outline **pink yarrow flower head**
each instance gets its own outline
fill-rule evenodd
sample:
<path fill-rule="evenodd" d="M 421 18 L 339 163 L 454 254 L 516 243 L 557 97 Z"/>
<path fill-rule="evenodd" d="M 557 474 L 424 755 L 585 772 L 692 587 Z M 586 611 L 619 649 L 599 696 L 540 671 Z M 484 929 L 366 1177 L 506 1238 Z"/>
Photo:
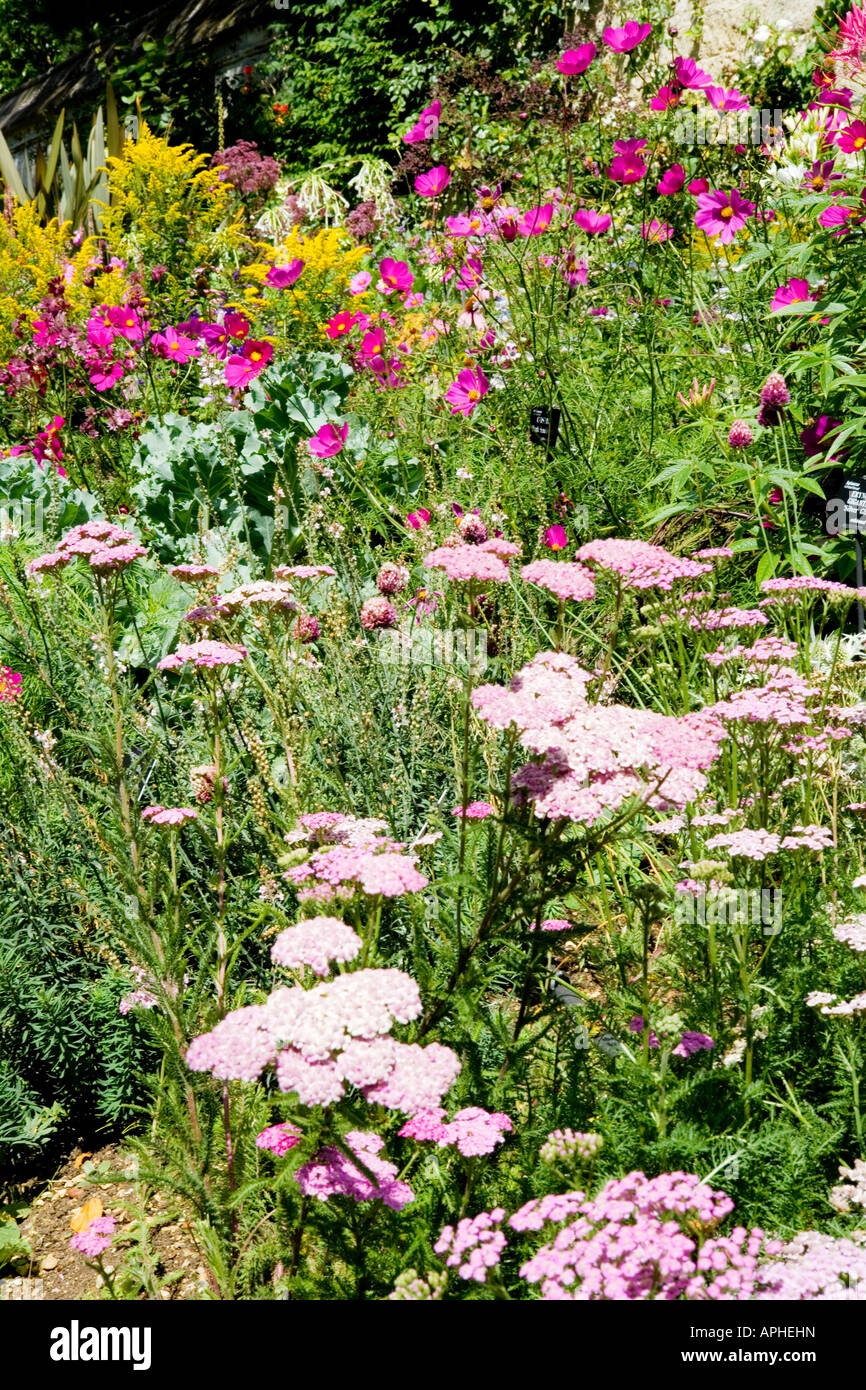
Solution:
<path fill-rule="evenodd" d="M 286 266 L 272 266 L 266 275 L 264 283 L 270 287 L 282 290 L 288 288 L 298 280 L 305 267 L 305 262 L 299 258 L 295 258 Z"/>
<path fill-rule="evenodd" d="M 247 654 L 246 648 L 211 640 L 203 640 L 192 644 L 179 646 L 176 652 L 163 657 L 157 665 L 158 670 L 174 670 L 190 664 L 199 669 L 215 669 L 237 664 L 243 661 Z"/>
<path fill-rule="evenodd" d="M 580 563 L 545 559 L 541 559 L 533 562 L 521 569 L 521 576 L 525 581 L 533 583 L 549 591 L 561 600 L 581 601 L 593 598 L 595 594 L 595 584 L 591 572 Z"/>
<path fill-rule="evenodd" d="M 423 558 L 424 567 L 442 569 L 452 581 L 508 582 L 509 572 L 507 564 L 497 555 L 478 546 L 467 544 L 459 544 L 452 547 L 446 546 L 440 547 Z"/>
<path fill-rule="evenodd" d="M 465 806 L 455 806 L 452 812 L 454 816 L 472 820 L 479 820 L 484 819 L 491 815 L 495 815 L 495 808 L 491 803 L 482 800 L 472 802 Z"/>
<path fill-rule="evenodd" d="M 312 438 L 308 440 L 308 446 L 310 453 L 319 458 L 330 458 L 341 452 L 346 441 L 349 427 L 348 422 L 345 422 L 341 425 L 327 424 L 321 427 Z"/>
<path fill-rule="evenodd" d="M 265 1128 L 256 1136 L 256 1147 L 267 1150 L 278 1156 L 283 1156 L 299 1143 L 301 1139 L 301 1132 L 294 1126 L 289 1123 L 285 1122 Z"/>
<path fill-rule="evenodd" d="M 631 51 L 643 42 L 649 35 L 651 31 L 651 24 L 629 20 L 622 28 L 606 27 L 603 32 L 602 37 L 605 44 L 613 51 L 620 54 Z"/>
<path fill-rule="evenodd" d="M 755 208 L 754 204 L 743 198 L 737 189 L 732 189 L 729 194 L 720 189 L 697 195 L 698 210 L 695 216 L 695 224 L 709 236 L 718 237 L 721 243 L 728 244 L 733 241 L 735 234 L 746 226 L 747 218 L 754 214 Z"/>
<path fill-rule="evenodd" d="M 586 71 L 595 58 L 597 52 L 596 45 L 590 41 L 575 48 L 565 50 L 555 66 L 559 72 L 566 76 L 574 76 L 579 75 Z"/>
<path fill-rule="evenodd" d="M 310 918 L 280 932 L 270 950 L 273 962 L 288 969 L 298 970 L 308 966 L 319 976 L 327 976 L 333 962 L 346 963 L 355 959 L 364 945 L 362 940 L 352 928 L 339 918 L 323 917 Z"/>
<path fill-rule="evenodd" d="M 445 393 L 445 398 L 452 407 L 452 414 L 470 415 L 489 388 L 490 383 L 480 367 L 474 370 L 468 368 L 461 371 L 456 380 Z"/>
<path fill-rule="evenodd" d="M 424 197 L 435 197 L 442 193 L 451 181 L 451 175 L 446 166 L 439 165 L 424 173 L 417 176 L 414 184 L 415 192 Z"/>
<path fill-rule="evenodd" d="M 102 1216 L 91 1221 L 85 1229 L 73 1235 L 70 1240 L 70 1248 L 91 1258 L 98 1258 L 111 1246 L 113 1233 L 116 1225 L 116 1218 L 109 1216 Z"/>
<path fill-rule="evenodd" d="M 192 820 L 197 819 L 199 813 L 193 808 L 188 807 L 172 808 L 166 808 L 156 805 L 145 808 L 142 812 L 142 819 L 152 824 L 162 826 L 181 826 Z"/>

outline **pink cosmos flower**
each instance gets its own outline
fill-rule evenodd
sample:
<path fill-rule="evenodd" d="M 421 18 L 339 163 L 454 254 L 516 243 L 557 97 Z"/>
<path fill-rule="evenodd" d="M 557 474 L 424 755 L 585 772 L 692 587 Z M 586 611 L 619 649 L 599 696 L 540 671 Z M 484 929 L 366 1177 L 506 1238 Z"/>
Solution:
<path fill-rule="evenodd" d="M 620 54 L 631 51 L 646 39 L 651 31 L 651 25 L 647 23 L 642 24 L 630 19 L 622 28 L 605 27 L 602 36 L 604 43 L 615 52 Z"/>
<path fill-rule="evenodd" d="M 690 58 L 677 57 L 674 64 L 676 82 L 684 89 L 698 89 L 705 88 L 711 84 L 713 80 L 710 74 L 698 68 L 694 60 Z"/>
<path fill-rule="evenodd" d="M 659 195 L 669 196 L 679 192 L 684 185 L 685 172 L 682 165 L 676 163 L 672 168 L 665 172 L 657 185 Z"/>
<path fill-rule="evenodd" d="M 451 175 L 446 166 L 440 165 L 434 167 L 426 173 L 417 176 L 414 184 L 415 192 L 424 197 L 436 197 L 447 187 L 451 179 Z"/>
<path fill-rule="evenodd" d="M 682 89 L 677 83 L 669 85 L 662 86 L 650 102 L 651 109 L 657 111 L 665 111 L 679 107 L 682 96 Z"/>
<path fill-rule="evenodd" d="M 724 112 L 745 110 L 749 109 L 750 103 L 749 99 L 741 94 L 738 90 L 734 89 L 727 91 L 722 87 L 709 86 L 704 89 L 710 105 L 716 109 Z"/>
<path fill-rule="evenodd" d="M 640 236 L 649 243 L 660 244 L 673 236 L 673 226 L 653 218 L 650 223 L 642 223 L 640 229 Z"/>
<path fill-rule="evenodd" d="M 802 187 L 817 193 L 825 192 L 828 183 L 843 178 L 842 174 L 833 172 L 835 161 L 831 159 L 823 161 L 819 160 L 814 161 L 810 169 L 805 175 L 802 182 Z"/>
<path fill-rule="evenodd" d="M 142 342 L 146 333 L 149 329 L 149 324 L 143 320 L 137 310 L 129 306 L 116 306 L 108 309 L 107 317 L 119 335 L 131 342 Z"/>
<path fill-rule="evenodd" d="M 416 512 L 409 513 L 406 519 L 406 524 L 415 530 L 425 529 L 429 523 L 431 518 L 431 514 L 429 510 L 420 506 Z"/>
<path fill-rule="evenodd" d="M 381 361 L 384 353 L 385 341 L 384 331 L 379 327 L 364 334 L 360 349 L 360 355 L 363 360 L 372 364 L 377 360 Z"/>
<path fill-rule="evenodd" d="M 209 351 L 219 359 L 225 360 L 233 349 L 233 343 L 242 341 L 248 333 L 249 323 L 243 316 L 235 314 L 226 314 L 222 324 L 204 324 L 201 329 L 201 335 Z"/>
<path fill-rule="evenodd" d="M 613 181 L 627 185 L 635 183 L 643 179 L 647 171 L 647 167 L 643 162 L 638 154 L 632 155 L 616 155 L 613 160 L 608 170 L 608 175 Z"/>
<path fill-rule="evenodd" d="M 596 45 L 589 41 L 575 49 L 566 49 L 555 65 L 559 72 L 567 76 L 575 76 L 584 73 L 595 58 L 597 52 Z"/>
<path fill-rule="evenodd" d="M 100 392 L 107 390 L 114 386 L 124 375 L 124 365 L 120 362 L 110 362 L 95 366 L 93 371 L 89 375 L 89 380 L 96 390 Z"/>
<path fill-rule="evenodd" d="M 708 180 L 700 177 L 689 182 L 687 186 L 687 191 L 694 195 L 702 194 L 708 192 L 710 186 Z"/>
<path fill-rule="evenodd" d="M 294 284 L 304 270 L 305 262 L 299 258 L 295 258 L 286 266 L 272 266 L 265 278 L 265 284 L 271 287 L 282 290 Z"/>
<path fill-rule="evenodd" d="M 351 294 L 355 296 L 364 293 L 372 281 L 372 274 L 368 271 L 359 271 L 351 279 L 349 283 L 349 287 Z"/>
<path fill-rule="evenodd" d="M 612 217 L 608 214 L 601 214 L 592 209 L 580 208 L 574 215 L 574 222 L 588 235 L 599 235 L 608 231 L 612 224 Z"/>
<path fill-rule="evenodd" d="M 519 235 L 523 237 L 536 236 L 540 235 L 548 229 L 552 218 L 553 210 L 553 203 L 548 203 L 542 206 L 536 207 L 525 213 L 518 227 Z"/>
<path fill-rule="evenodd" d="M 817 293 L 811 291 L 807 280 L 803 278 L 793 277 L 785 285 L 777 287 L 771 305 L 771 312 L 775 312 L 791 304 L 815 300 L 819 297 Z"/>
<path fill-rule="evenodd" d="M 457 379 L 446 391 L 445 398 L 452 407 L 452 414 L 461 413 L 468 416 L 475 408 L 484 394 L 489 390 L 489 381 L 479 366 L 476 370 L 465 369 L 459 373 Z"/>
<path fill-rule="evenodd" d="M 334 341 L 347 335 L 363 316 L 359 314 L 344 310 L 334 315 L 326 324 L 326 333 L 330 340 Z"/>
<path fill-rule="evenodd" d="M 565 548 L 568 544 L 568 537 L 564 527 L 559 524 L 555 524 L 546 531 L 544 539 L 548 548 L 555 551 Z"/>
<path fill-rule="evenodd" d="M 271 344 L 263 341 L 248 341 L 244 343 L 243 354 L 230 356 L 225 369 L 226 384 L 233 389 L 240 389 L 262 372 L 273 357 L 273 348 Z"/>
<path fill-rule="evenodd" d="M 330 424 L 323 425 L 312 438 L 308 440 L 308 446 L 310 453 L 319 458 L 329 458 L 341 452 L 347 437 L 349 427 L 348 422 L 344 422 L 341 427 Z"/>
<path fill-rule="evenodd" d="M 396 290 L 402 293 L 410 291 L 415 279 L 406 262 L 398 261 L 386 256 L 381 262 L 379 268 L 383 291 L 389 294 Z"/>
<path fill-rule="evenodd" d="M 746 226 L 747 217 L 753 215 L 755 210 L 754 204 L 743 198 L 738 190 L 734 189 L 728 194 L 721 190 L 698 194 L 698 211 L 695 217 L 695 224 L 709 236 L 718 237 L 723 245 L 732 242 L 736 233 Z"/>
<path fill-rule="evenodd" d="M 835 142 L 840 149 L 848 154 L 858 152 L 866 148 L 866 124 L 861 120 L 856 120 L 835 135 Z"/>
<path fill-rule="evenodd" d="M 846 234 L 850 229 L 850 225 L 858 220 L 857 210 L 837 205 L 832 205 L 823 210 L 818 217 L 818 223 L 827 230 L 834 229 L 831 234 L 838 237 Z"/>
<path fill-rule="evenodd" d="M 434 139 L 438 133 L 441 114 L 441 102 L 436 98 L 423 110 L 415 124 L 404 135 L 402 140 L 406 143 L 420 143 L 424 141 Z"/>
<path fill-rule="evenodd" d="M 181 334 L 178 330 L 169 328 L 162 332 L 158 332 L 151 335 L 150 343 L 153 350 L 159 356 L 183 364 L 196 357 L 200 356 L 202 349 L 191 339 Z"/>

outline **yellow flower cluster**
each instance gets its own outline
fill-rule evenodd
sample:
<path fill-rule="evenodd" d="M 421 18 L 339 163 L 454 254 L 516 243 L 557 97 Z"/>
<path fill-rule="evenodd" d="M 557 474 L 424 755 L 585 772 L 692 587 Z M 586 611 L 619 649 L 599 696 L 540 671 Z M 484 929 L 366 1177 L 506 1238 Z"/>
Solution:
<path fill-rule="evenodd" d="M 59 224 L 56 218 L 42 225 L 34 203 L 16 206 L 10 221 L 0 217 L 0 361 L 5 362 L 19 350 L 22 342 L 13 335 L 13 325 L 23 314 L 31 323 L 38 318 L 37 304 L 47 294 L 50 282 L 57 277 L 64 281 L 65 291 L 77 321 L 85 320 L 91 308 L 97 305 L 122 303 L 129 289 L 124 274 L 116 269 L 95 276 L 92 287 L 85 284 L 84 275 L 96 257 L 95 243 L 89 238 L 78 248 L 70 251 L 71 223 Z"/>
<path fill-rule="evenodd" d="M 171 145 L 142 122 L 137 140 L 127 140 L 121 158 L 108 158 L 110 203 L 103 206 L 103 233 L 116 253 L 148 268 L 163 264 L 168 269 L 160 289 L 179 304 L 188 293 L 190 274 L 195 267 L 212 267 L 235 259 L 245 240 L 241 211 L 236 203 L 231 185 L 220 179 L 216 170 L 208 167 L 209 156 L 196 153 L 190 145 Z"/>
<path fill-rule="evenodd" d="M 253 316 L 267 304 L 272 308 L 277 297 L 283 337 L 287 340 L 307 336 L 327 340 L 324 326 L 327 320 L 342 309 L 363 310 L 365 306 L 364 296 L 349 296 L 349 283 L 365 256 L 367 248 L 355 246 L 346 232 L 339 228 L 326 228 L 307 238 L 295 227 L 283 241 L 275 246 L 260 242 L 255 247 L 261 258 L 246 266 L 240 273 L 254 282 L 244 290 L 242 303 L 238 307 Z M 304 269 L 300 277 L 288 290 L 272 291 L 264 282 L 272 266 L 286 266 L 296 259 L 304 260 Z"/>

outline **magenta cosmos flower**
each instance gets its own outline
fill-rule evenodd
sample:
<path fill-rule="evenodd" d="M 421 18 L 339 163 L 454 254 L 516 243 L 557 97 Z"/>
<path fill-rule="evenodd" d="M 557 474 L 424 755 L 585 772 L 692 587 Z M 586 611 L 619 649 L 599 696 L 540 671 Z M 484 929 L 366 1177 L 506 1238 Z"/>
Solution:
<path fill-rule="evenodd" d="M 457 379 L 448 389 L 445 396 L 452 408 L 452 414 L 460 413 L 468 415 L 473 411 L 483 395 L 489 390 L 489 382 L 480 367 L 475 370 L 465 369 L 459 373 Z"/>
<path fill-rule="evenodd" d="M 777 287 L 771 305 L 771 312 L 775 312 L 789 305 L 817 299 L 818 295 L 812 292 L 806 279 L 793 276 L 786 285 Z"/>
<path fill-rule="evenodd" d="M 159 356 L 183 365 L 192 358 L 200 356 L 202 349 L 191 339 L 182 335 L 177 329 L 169 328 L 162 332 L 155 333 L 151 336 L 150 344 L 153 351 Z"/>
<path fill-rule="evenodd" d="M 690 58 L 678 57 L 674 63 L 675 80 L 680 87 L 694 90 L 708 87 L 713 81 L 711 75 L 698 68 L 694 60 Z"/>
<path fill-rule="evenodd" d="M 428 197 L 434 197 L 443 192 L 450 182 L 451 175 L 446 166 L 440 165 L 433 168 L 426 173 L 417 176 L 414 183 L 415 192 L 421 196 Z"/>
<path fill-rule="evenodd" d="M 402 138 L 405 143 L 418 143 L 435 138 L 438 133 L 441 114 L 441 102 L 437 99 L 431 102 L 422 112 L 416 122 Z"/>
<path fill-rule="evenodd" d="M 382 284 L 386 293 L 392 293 L 393 291 L 406 292 L 410 291 L 414 281 L 414 277 L 410 271 L 407 263 L 387 257 L 380 262 L 379 271 Z"/>
<path fill-rule="evenodd" d="M 559 72 L 566 76 L 574 76 L 579 75 L 586 71 L 595 58 L 597 52 L 596 45 L 590 41 L 574 49 L 566 49 L 555 65 Z"/>
<path fill-rule="evenodd" d="M 673 195 L 681 190 L 684 184 L 685 174 L 683 166 L 676 163 L 672 168 L 665 172 L 657 185 L 658 194 L 666 196 Z"/>
<path fill-rule="evenodd" d="M 300 276 L 306 263 L 300 258 L 294 258 L 288 266 L 274 266 L 268 272 L 265 278 L 265 284 L 273 288 L 284 289 L 292 285 Z"/>
<path fill-rule="evenodd" d="M 656 95 L 650 101 L 651 110 L 664 112 L 670 109 L 676 109 L 680 104 L 682 97 L 682 88 L 675 83 L 661 87 Z"/>
<path fill-rule="evenodd" d="M 529 210 L 522 218 L 518 228 L 519 234 L 523 237 L 535 236 L 540 235 L 546 231 L 550 225 L 553 212 L 553 203 L 548 203 Z"/>
<path fill-rule="evenodd" d="M 564 548 L 568 545 L 568 537 L 565 528 L 560 524 L 553 524 L 545 533 L 544 541 L 547 547 L 553 551 L 557 551 Z"/>
<path fill-rule="evenodd" d="M 319 458 L 329 458 L 341 452 L 347 437 L 349 427 L 348 422 L 344 422 L 341 427 L 330 424 L 323 425 L 308 442 L 310 453 Z"/>
<path fill-rule="evenodd" d="M 717 110 L 725 112 L 747 110 L 750 105 L 749 98 L 742 95 L 738 90 L 734 89 L 727 91 L 722 87 L 709 86 L 704 89 L 710 105 Z"/>
<path fill-rule="evenodd" d="M 244 345 L 242 354 L 230 356 L 225 369 L 226 384 L 233 389 L 242 387 L 262 372 L 273 357 L 273 345 L 263 341 L 246 341 Z"/>
<path fill-rule="evenodd" d="M 835 135 L 835 142 L 840 149 L 847 153 L 858 152 L 866 148 L 866 124 L 861 120 L 856 120 Z"/>
<path fill-rule="evenodd" d="M 407 515 L 406 524 L 414 530 L 418 530 L 425 529 L 429 524 L 431 518 L 431 514 L 429 510 L 423 507 L 419 507 L 416 512 L 411 512 Z"/>
<path fill-rule="evenodd" d="M 659 244 L 670 239 L 673 235 L 673 226 L 654 218 L 649 223 L 643 222 L 640 228 L 640 235 L 645 241 L 655 244 Z"/>
<path fill-rule="evenodd" d="M 651 31 L 651 25 L 647 23 L 642 24 L 630 19 L 622 28 L 606 27 L 603 32 L 603 42 L 616 53 L 623 53 L 631 51 L 646 39 Z"/>
<path fill-rule="evenodd" d="M 754 204 L 743 198 L 738 190 L 734 189 L 728 194 L 721 190 L 698 194 L 698 211 L 695 217 L 695 224 L 709 236 L 716 237 L 724 244 L 732 242 L 737 231 L 745 227 L 747 218 L 755 212 Z"/>
<path fill-rule="evenodd" d="M 609 177 L 614 181 L 626 185 L 635 183 L 644 178 L 648 168 L 641 158 L 639 152 L 632 154 L 616 154 L 608 170 Z"/>
<path fill-rule="evenodd" d="M 574 222 L 588 235 L 599 235 L 608 231 L 612 224 L 612 215 L 599 213 L 592 209 L 580 208 L 574 215 Z"/>

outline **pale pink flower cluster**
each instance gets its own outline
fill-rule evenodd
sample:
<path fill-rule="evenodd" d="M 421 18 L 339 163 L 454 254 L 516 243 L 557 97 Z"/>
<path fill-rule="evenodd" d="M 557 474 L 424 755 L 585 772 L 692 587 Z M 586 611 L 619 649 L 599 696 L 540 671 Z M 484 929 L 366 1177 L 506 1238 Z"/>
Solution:
<path fill-rule="evenodd" d="M 591 572 L 579 563 L 542 559 L 524 566 L 521 570 L 521 576 L 525 581 L 533 583 L 547 590 L 562 600 L 582 601 L 593 598 L 595 594 L 595 584 Z"/>
<path fill-rule="evenodd" d="M 757 1272 L 758 1286 L 754 1297 L 759 1300 L 788 1301 L 863 1301 L 866 1295 L 866 1234 L 860 1232 L 850 1237 L 838 1237 L 813 1231 L 798 1234 L 792 1241 L 775 1250 L 775 1258 L 760 1265 Z"/>
<path fill-rule="evenodd" d="M 254 609 L 258 607 L 269 608 L 287 612 L 295 612 L 298 606 L 297 601 L 293 598 L 290 585 L 284 581 L 271 581 L 262 579 L 242 585 L 227 593 L 216 595 L 213 600 L 214 607 L 222 614 L 233 615 L 245 609 Z"/>
<path fill-rule="evenodd" d="M 496 728 L 517 727 L 520 745 L 539 759 L 524 766 L 512 778 L 517 797 L 533 803 L 536 816 L 593 824 L 607 811 L 615 810 L 632 797 L 640 797 L 655 808 L 682 807 L 706 787 L 705 770 L 715 761 L 724 732 L 721 723 L 701 711 L 678 718 L 627 707 L 591 705 L 586 698 L 586 687 L 591 678 L 574 657 L 561 653 L 541 653 L 520 670 L 507 688 L 490 685 L 478 687 L 471 700 L 485 722 Z"/>
<path fill-rule="evenodd" d="M 762 829 L 745 829 L 720 834 L 706 840 L 706 849 L 725 848 L 731 856 L 744 858 L 759 862 L 778 852 L 782 840 L 778 834 Z"/>
<path fill-rule="evenodd" d="M 488 1112 L 478 1107 L 469 1107 L 458 1111 L 450 1122 L 444 1122 L 445 1110 L 438 1107 L 432 1110 L 417 1112 L 399 1131 L 400 1137 L 414 1138 L 418 1140 L 435 1142 L 440 1148 L 455 1146 L 464 1157 L 472 1157 L 491 1153 L 503 1141 L 504 1133 L 513 1130 L 512 1120 L 501 1112 Z"/>
<path fill-rule="evenodd" d="M 461 1064 L 452 1049 L 433 1043 L 425 1047 L 400 1043 L 388 1036 L 393 1023 L 407 1023 L 421 1014 L 421 999 L 416 982 L 398 969 L 363 969 L 306 989 L 299 986 L 277 988 L 263 1005 L 250 1005 L 230 1013 L 209 1033 L 192 1040 L 185 1059 L 191 1070 L 211 1072 L 216 1078 L 254 1081 L 268 1065 L 275 1064 L 278 1084 L 283 1091 L 296 1092 L 302 1105 L 329 1105 L 344 1097 L 346 1084 L 358 1087 L 368 1101 L 410 1114 L 437 1106 L 459 1073 Z"/>
<path fill-rule="evenodd" d="M 275 568 L 274 575 L 277 580 L 292 579 L 303 582 L 307 582 L 326 577 L 334 577 L 337 573 L 332 567 L 326 564 L 315 564 L 313 565 L 280 565 Z"/>
<path fill-rule="evenodd" d="M 553 918 L 541 920 L 539 929 L 544 932 L 561 932 L 573 929 L 573 924 L 566 919 L 558 919 Z M 534 922 L 530 927 L 531 932 L 535 930 Z"/>
<path fill-rule="evenodd" d="M 762 606 L 796 603 L 801 595 L 819 594 L 829 603 L 846 603 L 866 597 L 866 591 L 856 589 L 836 581 L 827 580 L 814 576 L 774 577 L 761 581 L 760 589 L 771 597 L 762 601 Z"/>
<path fill-rule="evenodd" d="M 453 546 L 442 546 L 427 554 L 423 560 L 424 567 L 442 569 L 451 581 L 507 582 L 509 578 L 508 566 L 497 554 L 480 546 L 464 544 Z"/>
<path fill-rule="evenodd" d="M 197 583 L 204 579 L 219 576 L 220 570 L 214 566 L 198 563 L 183 563 L 172 567 L 169 573 L 183 583 Z"/>
<path fill-rule="evenodd" d="M 142 819 L 154 825 L 167 826 L 181 825 L 198 818 L 198 811 L 191 807 L 168 808 L 155 805 L 145 808 L 142 812 Z"/>
<path fill-rule="evenodd" d="M 347 924 L 339 918 L 323 916 L 307 919 L 279 933 L 271 949 L 272 961 L 288 969 L 298 969 L 308 966 L 318 975 L 326 976 L 331 962 L 346 963 L 355 959 L 363 945 L 361 937 Z"/>
<path fill-rule="evenodd" d="M 70 1240 L 70 1248 L 91 1258 L 96 1258 L 102 1255 L 110 1246 L 112 1242 L 112 1237 L 116 1224 L 116 1218 L 105 1215 L 92 1220 L 85 1229 L 73 1235 Z"/>
<path fill-rule="evenodd" d="M 643 541 L 611 538 L 592 541 L 585 544 L 577 551 L 577 560 L 617 574 L 628 588 L 643 590 L 655 587 L 667 591 L 671 590 L 675 582 L 684 579 L 694 579 L 713 570 L 711 563 L 676 556 L 662 548 Z"/>
<path fill-rule="evenodd" d="M 829 827 L 814 825 L 803 826 L 795 825 L 790 833 L 782 839 L 780 848 L 784 850 L 806 849 L 817 852 L 833 847 L 833 835 Z"/>
<path fill-rule="evenodd" d="M 301 1133 L 294 1125 L 284 1122 L 269 1127 L 260 1132 L 256 1138 L 256 1147 L 270 1151 L 277 1156 L 283 1156 L 299 1143 L 301 1139 Z"/>
<path fill-rule="evenodd" d="M 451 1226 L 444 1227 L 433 1249 L 437 1254 L 446 1255 L 446 1266 L 456 1268 L 461 1279 L 485 1283 L 488 1271 L 498 1265 L 507 1242 L 501 1230 L 497 1229 L 505 1218 L 504 1208 L 497 1208 L 490 1212 L 482 1212 L 475 1217 L 462 1219 L 455 1228 Z"/>
<path fill-rule="evenodd" d="M 314 852 L 307 861 L 288 870 L 284 876 L 299 888 L 299 898 L 327 900 L 335 889 L 349 890 L 342 895 L 349 896 L 358 889 L 370 896 L 380 895 L 390 898 L 422 890 L 430 881 L 416 869 L 417 857 L 389 850 L 382 841 L 376 840 L 368 847 L 357 847 L 350 845 L 337 845 Z"/>
<path fill-rule="evenodd" d="M 375 1185 L 341 1150 L 333 1146 L 326 1146 L 311 1161 L 297 1168 L 295 1176 L 303 1194 L 325 1201 L 334 1196 L 348 1196 L 359 1202 L 377 1198 L 393 1210 L 399 1211 L 414 1200 L 414 1192 L 407 1184 L 398 1180 L 396 1166 L 379 1157 L 384 1141 L 378 1134 L 361 1131 L 348 1131 L 344 1137 L 346 1145 L 363 1163 L 376 1179 Z"/>
<path fill-rule="evenodd" d="M 833 928 L 833 936 L 839 941 L 847 945 L 854 951 L 858 953 L 866 952 L 866 913 L 855 913 Z"/>
<path fill-rule="evenodd" d="M 591 1200 L 578 1192 L 532 1202 L 511 1217 L 509 1224 L 514 1230 L 539 1229 L 541 1221 L 567 1222 L 555 1237 L 521 1266 L 520 1274 L 532 1284 L 540 1284 L 542 1298 L 550 1300 L 641 1300 L 749 1298 L 754 1290 L 758 1259 L 762 1252 L 774 1254 L 779 1247 L 765 1244 L 763 1230 L 738 1228 L 728 1237 L 710 1237 L 699 1249 L 693 1235 L 697 1227 L 712 1228 L 732 1210 L 733 1203 L 723 1192 L 715 1192 L 694 1175 L 678 1172 L 647 1179 L 641 1172 L 610 1182 Z"/>
<path fill-rule="evenodd" d="M 196 669 L 215 669 L 237 664 L 243 661 L 247 654 L 246 648 L 207 639 L 188 645 L 180 645 L 176 652 L 163 657 L 157 664 L 157 669 L 164 670 L 178 669 L 190 662 Z"/>
<path fill-rule="evenodd" d="M 99 574 L 108 574 L 125 567 L 147 553 L 131 533 L 118 526 L 103 520 L 93 520 L 73 528 L 62 537 L 54 551 L 37 557 L 28 564 L 28 572 L 34 574 L 53 569 L 63 568 L 77 556 L 87 560 L 92 570 Z"/>
<path fill-rule="evenodd" d="M 705 654 L 704 658 L 711 666 L 718 667 L 737 660 L 758 667 L 787 665 L 796 660 L 798 653 L 797 645 L 779 637 L 770 636 L 757 639 L 751 646 L 736 645 L 727 649 L 722 645 L 713 653 Z"/>
<path fill-rule="evenodd" d="M 830 1203 L 839 1214 L 849 1214 L 852 1206 L 866 1208 L 866 1162 L 858 1157 L 851 1168 L 840 1164 L 838 1176 L 851 1180 L 832 1189 L 829 1197 Z"/>
<path fill-rule="evenodd" d="M 811 724 L 811 717 L 807 702 L 815 693 L 810 684 L 787 669 L 781 669 L 769 676 L 765 684 L 736 691 L 726 700 L 720 701 L 709 708 L 709 712 L 726 721 L 774 725 L 780 728 L 791 728 Z"/>
<path fill-rule="evenodd" d="M 694 631 L 712 631 L 733 628 L 746 628 L 764 626 L 768 620 L 765 613 L 758 609 L 743 609 L 734 607 L 720 610 L 709 610 L 699 615 L 688 616 L 688 624 Z M 681 616 L 686 617 L 685 612 Z"/>

